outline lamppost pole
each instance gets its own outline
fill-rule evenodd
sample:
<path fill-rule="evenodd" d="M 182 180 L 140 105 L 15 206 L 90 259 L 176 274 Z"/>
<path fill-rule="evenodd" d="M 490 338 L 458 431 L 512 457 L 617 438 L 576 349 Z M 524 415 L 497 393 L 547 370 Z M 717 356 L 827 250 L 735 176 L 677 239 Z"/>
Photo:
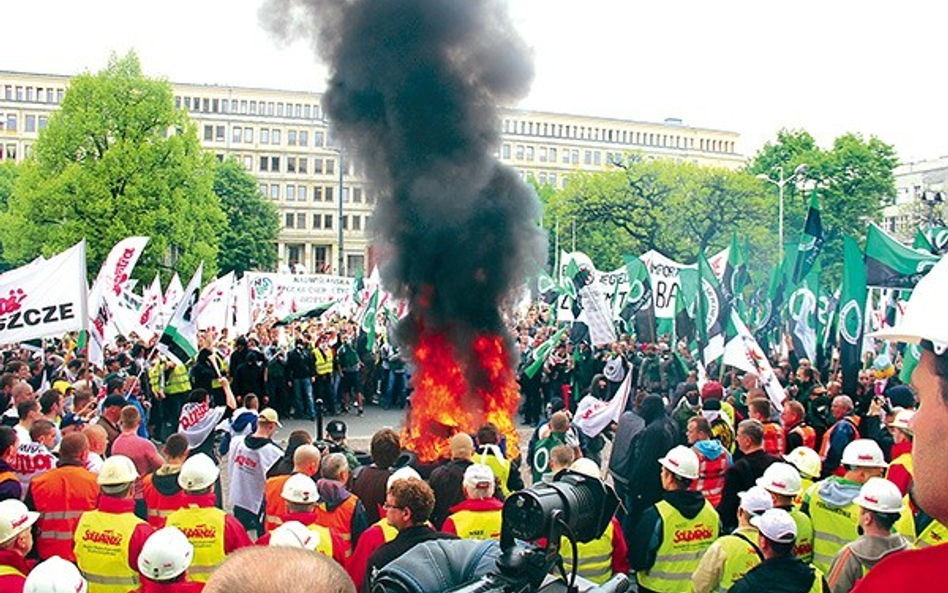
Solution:
<path fill-rule="evenodd" d="M 787 183 L 798 180 L 805 175 L 808 165 L 802 164 L 796 167 L 791 177 L 784 178 L 784 169 L 781 164 L 773 168 L 779 172 L 779 177 L 776 181 L 768 175 L 764 174 L 757 175 L 757 178 L 774 184 L 778 186 L 779 206 L 779 258 L 778 262 L 782 262 L 784 253 L 784 188 Z"/>
<path fill-rule="evenodd" d="M 344 245 L 343 222 L 343 207 L 344 185 L 344 172 L 345 170 L 344 153 L 341 148 L 337 150 L 339 157 L 339 175 L 337 221 L 337 227 L 338 231 L 337 236 L 338 247 L 337 264 L 337 268 L 339 276 L 345 276 L 344 265 Z"/>

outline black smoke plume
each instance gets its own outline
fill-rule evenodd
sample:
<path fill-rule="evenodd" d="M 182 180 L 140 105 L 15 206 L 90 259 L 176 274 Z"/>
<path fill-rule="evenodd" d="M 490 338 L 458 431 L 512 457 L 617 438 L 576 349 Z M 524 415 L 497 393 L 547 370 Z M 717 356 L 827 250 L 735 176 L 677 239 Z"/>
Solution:
<path fill-rule="evenodd" d="M 540 207 L 535 194 L 512 169 L 502 166 L 494 156 L 500 141 L 499 105 L 510 105 L 527 93 L 533 74 L 530 52 L 513 28 L 501 0 L 269 0 L 260 11 L 265 26 L 283 39 L 308 37 L 331 72 L 322 106 L 332 125 L 334 137 L 355 151 L 380 194 L 370 232 L 383 260 L 382 277 L 387 289 L 397 296 L 409 299 L 411 314 L 399 327 L 399 340 L 413 348 L 421 330 L 449 335 L 461 356 L 468 352 L 471 337 L 482 332 L 505 335 L 500 309 L 546 257 L 545 235 L 539 229 Z"/>

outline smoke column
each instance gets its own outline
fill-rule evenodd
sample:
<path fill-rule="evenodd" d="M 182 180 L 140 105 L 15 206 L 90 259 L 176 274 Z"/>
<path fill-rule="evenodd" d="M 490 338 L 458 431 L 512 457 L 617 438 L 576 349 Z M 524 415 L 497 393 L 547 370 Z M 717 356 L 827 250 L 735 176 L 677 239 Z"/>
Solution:
<path fill-rule="evenodd" d="M 526 95 L 534 72 L 528 49 L 513 28 L 501 0 L 269 0 L 259 11 L 265 27 L 283 40 L 306 37 L 329 67 L 330 79 L 322 102 L 336 138 L 355 151 L 380 195 L 370 231 L 383 260 L 382 277 L 388 291 L 409 301 L 410 313 L 397 328 L 400 344 L 414 349 L 422 332 L 442 335 L 453 345 L 470 386 L 483 385 L 477 366 L 463 359 L 476 356 L 471 346 L 475 336 L 487 333 L 501 336 L 510 345 L 499 310 L 513 293 L 546 259 L 546 239 L 539 227 L 540 206 L 534 193 L 513 170 L 501 165 L 493 155 L 499 146 L 500 120 L 497 105 L 509 105 Z"/>

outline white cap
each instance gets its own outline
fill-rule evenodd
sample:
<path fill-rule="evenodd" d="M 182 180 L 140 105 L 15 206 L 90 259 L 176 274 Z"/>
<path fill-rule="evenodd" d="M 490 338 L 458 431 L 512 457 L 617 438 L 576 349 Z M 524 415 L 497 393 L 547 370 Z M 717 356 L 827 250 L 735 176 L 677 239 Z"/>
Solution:
<path fill-rule="evenodd" d="M 29 511 L 25 504 L 17 499 L 7 499 L 0 502 L 0 544 L 3 544 L 11 540 L 32 526 L 40 516 L 39 513 Z"/>
<path fill-rule="evenodd" d="M 845 466 L 887 468 L 888 464 L 885 460 L 883 452 L 877 443 L 871 439 L 856 439 L 848 444 L 845 448 L 841 460 L 841 464 Z"/>
<path fill-rule="evenodd" d="M 779 543 L 790 543 L 795 541 L 797 533 L 797 527 L 795 522 L 789 513 L 782 509 L 771 509 L 766 511 L 761 515 L 750 519 L 750 523 L 757 528 L 760 533 L 766 538 L 771 541 Z"/>
<path fill-rule="evenodd" d="M 471 490 L 478 489 L 482 489 L 487 490 L 494 486 L 495 482 L 495 477 L 493 472 L 487 465 L 475 463 L 468 466 L 464 472 L 462 482 L 463 486 Z"/>
<path fill-rule="evenodd" d="M 128 457 L 121 455 L 114 455 L 107 458 L 103 463 L 97 478 L 97 483 L 101 486 L 115 486 L 134 482 L 139 476 L 133 461 Z"/>
<path fill-rule="evenodd" d="M 936 354 L 941 355 L 948 349 L 948 315 L 942 314 L 945 296 L 948 292 L 948 258 L 941 258 L 916 285 L 909 300 L 901 320 L 893 327 L 868 334 L 870 338 L 918 344 L 924 339 L 932 342 Z"/>
<path fill-rule="evenodd" d="M 756 484 L 770 492 L 786 496 L 795 496 L 802 491 L 802 481 L 798 469 L 791 464 L 780 462 L 776 462 L 767 467 L 763 475 L 757 479 Z"/>
<path fill-rule="evenodd" d="M 915 414 L 915 410 L 901 409 L 896 414 L 892 421 L 887 425 L 890 427 L 899 429 L 909 434 L 912 434 L 910 423 Z"/>
<path fill-rule="evenodd" d="M 287 521 L 272 531 L 270 538 L 269 545 L 276 547 L 294 547 L 307 549 L 315 552 L 320 542 L 320 536 L 318 532 L 311 530 L 301 523 L 297 521 Z"/>
<path fill-rule="evenodd" d="M 386 491 L 391 488 L 393 483 L 398 480 L 414 478 L 415 479 L 421 479 L 420 474 L 414 469 L 408 466 L 404 466 L 396 470 L 388 477 L 386 485 Z"/>
<path fill-rule="evenodd" d="M 673 448 L 663 457 L 657 461 L 669 471 L 680 477 L 693 480 L 699 478 L 699 461 L 696 453 L 691 448 L 680 445 Z"/>
<path fill-rule="evenodd" d="M 185 572 L 193 560 L 194 548 L 185 534 L 175 527 L 169 526 L 156 531 L 146 540 L 138 559 L 138 569 L 142 576 L 154 581 L 165 581 L 173 579 Z"/>
<path fill-rule="evenodd" d="M 760 486 L 754 486 L 746 491 L 739 493 L 740 503 L 740 508 L 753 515 L 758 515 L 772 508 L 773 508 L 773 499 L 770 493 Z"/>
<path fill-rule="evenodd" d="M 178 477 L 178 483 L 181 488 L 186 491 L 199 491 L 211 487 L 215 482 L 220 474 L 220 470 L 216 463 L 207 455 L 203 453 L 199 453 L 187 459 L 182 465 Z"/>
<path fill-rule="evenodd" d="M 783 456 L 785 460 L 795 467 L 804 476 L 812 478 L 818 478 L 822 470 L 822 460 L 818 453 L 809 447 L 800 446 Z"/>
<path fill-rule="evenodd" d="M 853 502 L 859 506 L 868 510 L 883 513 L 901 513 L 903 506 L 903 497 L 897 486 L 885 478 L 872 477 L 861 488 Z"/>
<path fill-rule="evenodd" d="M 23 593 L 88 593 L 88 584 L 74 564 L 58 556 L 53 556 L 34 567 L 27 577 L 23 589 Z"/>
<path fill-rule="evenodd" d="M 285 482 L 281 492 L 281 497 L 285 500 L 289 502 L 301 504 L 315 504 L 319 499 L 316 482 L 306 475 L 301 473 L 297 473 L 290 476 Z"/>
<path fill-rule="evenodd" d="M 569 470 L 579 473 L 591 478 L 602 479 L 601 468 L 596 462 L 589 458 L 585 457 L 578 458 L 570 465 Z"/>

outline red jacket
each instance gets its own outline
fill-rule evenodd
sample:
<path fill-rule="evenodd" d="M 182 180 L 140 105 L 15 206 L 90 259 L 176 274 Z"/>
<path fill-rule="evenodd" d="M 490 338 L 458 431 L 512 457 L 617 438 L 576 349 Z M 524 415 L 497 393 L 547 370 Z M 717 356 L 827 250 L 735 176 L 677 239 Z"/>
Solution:
<path fill-rule="evenodd" d="M 4 593 L 22 593 L 26 577 L 32 568 L 29 562 L 22 556 L 10 550 L 0 550 L 0 590 Z M 10 569 L 21 574 L 2 574 Z"/>
<path fill-rule="evenodd" d="M 243 526 L 233 515 L 228 513 L 224 519 L 225 523 L 224 528 L 224 544 L 225 554 L 230 554 L 241 548 L 253 545 L 253 544 L 246 530 Z M 191 495 L 186 493 L 183 501 L 185 505 L 181 508 L 186 508 L 191 505 L 201 508 L 216 508 L 216 503 L 215 494 L 212 492 L 202 495 Z"/>
<path fill-rule="evenodd" d="M 885 478 L 894 483 L 899 489 L 903 496 L 907 494 L 914 478 L 909 468 L 900 461 L 896 463 L 899 457 L 906 454 L 911 455 L 912 451 L 912 441 L 903 441 L 905 442 L 893 444 L 891 451 L 891 458 L 892 462 L 889 467 Z"/>
<path fill-rule="evenodd" d="M 355 584 L 356 591 L 361 591 L 365 578 L 370 556 L 380 547 L 394 538 L 397 532 L 393 527 L 389 527 L 390 538 L 386 537 L 386 530 L 380 524 L 388 520 L 383 518 L 363 532 L 345 566 L 348 574 Z"/>
<path fill-rule="evenodd" d="M 201 593 L 204 587 L 204 583 L 181 580 L 168 583 L 161 583 L 142 577 L 141 580 L 141 587 L 131 593 Z"/>
<path fill-rule="evenodd" d="M 948 566 L 948 545 L 940 545 L 917 550 L 908 550 L 891 554 L 873 567 L 864 578 L 858 581 L 852 593 L 917 593 L 921 591 L 935 591 L 944 590 L 945 574 L 945 566 Z"/>

